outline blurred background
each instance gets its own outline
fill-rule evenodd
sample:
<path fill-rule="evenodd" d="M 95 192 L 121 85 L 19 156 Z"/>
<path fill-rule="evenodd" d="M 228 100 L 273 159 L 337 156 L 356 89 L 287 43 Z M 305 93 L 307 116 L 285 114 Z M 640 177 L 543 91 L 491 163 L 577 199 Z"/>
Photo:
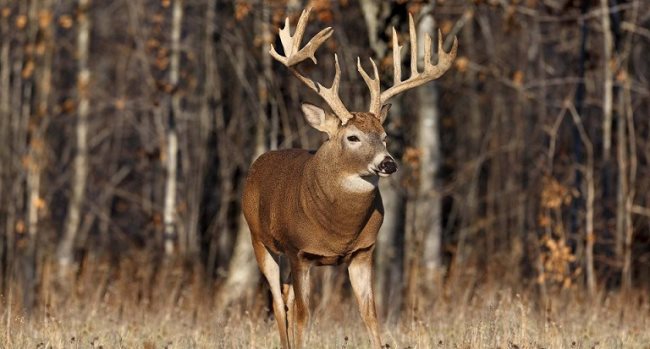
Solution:
<path fill-rule="evenodd" d="M 587 297 L 626 290 L 650 291 L 650 3 L 643 0 L 444 0 L 433 1 L 325 0 L 214 1 L 202 0 L 0 0 L 0 292 L 3 304 L 28 312 L 64 302 L 69 297 L 107 302 L 123 296 L 139 304 L 178 304 L 191 294 L 206 305 L 268 304 L 267 290 L 253 258 L 248 228 L 239 212 L 242 183 L 251 162 L 264 151 L 295 147 L 316 149 L 324 138 L 304 122 L 300 102 L 323 103 L 268 54 L 269 45 L 281 46 L 276 32 L 288 15 L 294 26 L 302 8 L 313 7 L 304 41 L 328 25 L 335 33 L 318 52 L 318 66 L 306 61 L 298 69 L 328 87 L 333 77 L 333 52 L 338 53 L 342 69 L 341 96 L 350 110 L 367 110 L 368 90 L 356 70 L 357 56 L 368 70 L 368 57 L 377 61 L 384 88 L 392 82 L 391 27 L 401 33 L 404 79 L 409 72 L 408 13 L 414 13 L 418 33 L 443 34 L 446 49 L 457 35 L 460 47 L 453 67 L 441 79 L 395 98 L 386 126 L 391 153 L 400 161 L 400 173 L 379 183 L 387 213 L 376 247 L 376 288 L 383 315 L 416 308 L 429 299 L 467 297 L 486 285 L 514 288 L 542 300 L 571 290 Z M 314 277 L 316 304 L 325 304 L 340 293 L 350 294 L 344 267 L 319 268 Z"/>

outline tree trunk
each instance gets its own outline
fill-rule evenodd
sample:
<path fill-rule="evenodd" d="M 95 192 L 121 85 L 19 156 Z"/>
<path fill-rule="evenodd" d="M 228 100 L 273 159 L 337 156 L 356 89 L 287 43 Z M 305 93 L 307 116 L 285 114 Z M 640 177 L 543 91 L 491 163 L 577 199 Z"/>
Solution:
<path fill-rule="evenodd" d="M 417 118 L 417 132 L 416 137 L 417 147 L 421 153 L 420 162 L 420 168 L 416 210 L 416 217 L 415 228 L 417 233 L 423 236 L 422 262 L 424 267 L 422 280 L 426 288 L 434 287 L 439 275 L 441 264 L 441 244 L 442 234 L 441 197 L 439 191 L 438 173 L 441 161 L 441 155 L 439 129 L 438 90 L 435 81 L 415 89 L 419 108 L 416 112 Z M 418 25 L 418 61 L 422 62 L 425 33 L 433 33 L 435 28 L 434 20 L 428 10 Z"/>
<path fill-rule="evenodd" d="M 27 175 L 27 208 L 26 212 L 28 237 L 27 249 L 24 255 L 25 261 L 23 265 L 26 285 L 23 302 L 26 310 L 30 311 L 36 303 L 36 295 L 38 284 L 38 270 L 37 251 L 39 236 L 39 224 L 40 216 L 46 205 L 41 194 L 42 188 L 42 172 L 45 165 L 45 151 L 46 147 L 45 132 L 49 118 L 49 103 L 52 79 L 53 40 L 52 23 L 48 18 L 52 18 L 51 0 L 47 0 L 40 4 L 32 3 L 28 14 L 30 26 L 28 38 L 34 45 L 35 49 L 28 57 L 27 68 L 31 62 L 33 69 L 33 74 L 27 74 L 23 69 L 23 78 L 28 79 L 23 86 L 23 118 L 30 121 L 29 157 Z"/>
<path fill-rule="evenodd" d="M 223 130 L 223 110 L 221 98 L 221 86 L 217 60 L 214 36 L 215 32 L 216 2 L 210 1 L 207 5 L 205 16 L 205 28 L 203 48 L 205 71 L 204 98 L 202 102 L 202 113 L 211 113 L 213 117 L 209 116 L 211 127 L 215 127 L 217 148 L 217 152 L 223 148 L 218 144 L 221 137 L 220 131 Z M 207 232 L 209 238 L 208 242 L 207 261 L 207 278 L 211 278 L 214 274 L 214 269 L 216 265 L 217 252 L 217 229 L 213 229 L 221 223 L 216 217 L 208 228 Z M 219 204 L 219 212 L 225 212 L 223 204 Z M 224 193 L 220 190 L 219 195 L 223 198 Z M 223 158 L 219 152 L 219 159 Z M 224 164 L 220 163 L 219 168 Z M 214 111 L 212 105 L 215 104 Z M 210 145 L 208 141 L 206 147 Z"/>
<path fill-rule="evenodd" d="M 601 21 L 603 36 L 603 76 L 604 80 L 602 105 L 603 111 L 603 158 L 605 162 L 609 161 L 611 144 L 611 132 L 613 109 L 613 75 L 611 65 L 613 46 L 613 40 L 610 22 L 610 14 L 608 0 L 600 0 L 601 17 Z M 618 237 L 617 239 L 617 247 L 618 245 Z"/>
<path fill-rule="evenodd" d="M 617 155 L 618 173 L 616 222 L 616 248 L 618 260 L 623 264 L 625 259 L 625 232 L 628 224 L 627 221 L 628 215 L 626 207 L 629 190 L 629 176 L 628 169 L 629 169 L 626 124 L 623 109 L 620 108 L 617 125 Z M 622 264 L 621 276 L 625 279 L 627 271 Z M 619 107 L 623 107 L 622 98 L 622 94 L 619 94 Z"/>
<path fill-rule="evenodd" d="M 384 206 L 384 221 L 378 234 L 375 252 L 376 270 L 375 275 L 376 302 L 380 311 L 386 316 L 391 313 L 399 311 L 401 306 L 400 293 L 402 282 L 400 245 L 398 245 L 400 233 L 404 224 L 403 213 L 404 207 L 403 196 L 400 190 L 400 175 L 396 174 L 387 179 L 379 180 L 379 186 Z M 396 122 L 396 117 L 400 116 L 402 112 L 400 99 L 392 102 L 390 122 Z"/>
<path fill-rule="evenodd" d="M 10 261 L 9 257 L 10 251 L 13 247 L 10 243 L 11 239 L 10 237 L 11 231 L 8 226 L 1 226 L 9 219 L 9 206 L 13 204 L 9 201 L 10 189 L 14 180 L 11 175 L 13 171 L 12 155 L 10 150 L 13 146 L 10 135 L 11 119 L 11 106 L 10 102 L 11 90 L 10 78 L 11 70 L 10 49 L 13 36 L 11 36 L 9 19 L 6 17 L 0 19 L 0 133 L 0 163 L 3 164 L 0 168 L 0 232 L 5 232 L 0 234 L 0 261 L 7 261 L 7 263 L 0 263 L 0 293 L 6 294 L 9 270 L 8 265 Z M 0 1 L 0 7 L 4 7 L 6 1 Z"/>
<path fill-rule="evenodd" d="M 76 129 L 76 152 L 73 171 L 72 192 L 68 207 L 68 214 L 62 241 L 59 247 L 58 256 L 58 262 L 64 277 L 74 260 L 74 245 L 79 228 L 82 208 L 88 173 L 88 146 L 87 142 L 88 132 L 89 94 L 90 70 L 88 66 L 90 30 L 91 25 L 88 13 L 89 0 L 79 0 L 78 12 L 77 16 L 78 20 L 77 50 L 78 66 L 77 86 L 78 100 L 78 115 Z"/>
<path fill-rule="evenodd" d="M 380 58 L 384 57 L 387 49 L 387 45 L 383 40 L 379 40 L 379 32 L 385 28 L 382 28 L 383 24 L 391 12 L 387 2 L 376 0 L 361 0 L 360 5 L 364 18 L 367 27 L 369 43 L 375 55 L 375 57 Z"/>
<path fill-rule="evenodd" d="M 625 79 L 623 82 L 624 86 L 623 90 L 620 94 L 620 115 L 618 123 L 620 128 L 626 127 L 627 135 L 626 139 L 619 139 L 618 142 L 625 142 L 624 147 L 628 148 L 628 169 L 626 175 L 628 190 L 625 196 L 625 218 L 623 254 L 622 281 L 622 286 L 623 290 L 628 291 L 632 288 L 633 277 L 632 262 L 633 254 L 632 247 L 634 228 L 632 218 L 632 208 L 634 204 L 634 200 L 636 187 L 637 168 L 638 162 L 636 148 L 636 139 L 631 92 L 631 83 L 626 70 L 624 72 Z M 619 130 L 619 134 L 624 132 Z"/>
<path fill-rule="evenodd" d="M 173 2 L 172 15 L 171 48 L 169 78 L 169 82 L 171 89 L 171 101 L 168 113 L 166 137 L 166 152 L 165 163 L 166 171 L 165 192 L 163 213 L 164 231 L 164 247 L 166 255 L 170 256 L 175 253 L 174 239 L 178 239 L 178 246 L 182 254 L 187 250 L 187 242 L 184 236 L 177 236 L 177 219 L 176 215 L 177 199 L 177 175 L 178 153 L 178 137 L 176 125 L 176 119 L 181 112 L 180 95 L 177 90 L 179 82 L 181 29 L 183 17 L 183 0 L 176 0 Z"/>
<path fill-rule="evenodd" d="M 478 191 L 479 187 L 479 174 L 482 163 L 478 161 L 481 154 L 481 115 L 476 71 L 470 67 L 465 73 L 469 91 L 468 98 L 469 118 L 467 127 L 457 127 L 459 134 L 458 139 L 465 139 L 465 146 L 460 149 L 465 150 L 463 160 L 476 164 L 469 168 L 468 181 L 465 194 L 465 202 L 463 206 L 462 223 L 458 236 L 457 251 L 454 257 L 455 264 L 454 268 L 462 268 L 466 257 L 470 255 L 470 251 L 466 250 L 466 245 L 467 239 L 471 238 L 470 234 L 476 230 L 474 227 L 477 221 L 479 205 Z M 470 62 L 477 58 L 475 47 L 474 28 L 471 22 L 463 27 L 463 32 L 460 39 L 463 47 L 467 54 L 467 58 Z"/>
<path fill-rule="evenodd" d="M 582 122 L 581 117 L 572 105 L 570 111 L 575 125 L 578 130 L 581 140 L 585 146 L 587 158 L 587 164 L 585 170 L 585 180 L 587 188 L 585 202 L 585 250 L 585 271 L 587 282 L 587 288 L 590 296 L 594 296 L 596 291 L 596 277 L 594 269 L 593 247 L 595 242 L 594 227 L 594 201 L 595 195 L 594 172 L 594 155 L 592 143 L 587 134 Z"/>

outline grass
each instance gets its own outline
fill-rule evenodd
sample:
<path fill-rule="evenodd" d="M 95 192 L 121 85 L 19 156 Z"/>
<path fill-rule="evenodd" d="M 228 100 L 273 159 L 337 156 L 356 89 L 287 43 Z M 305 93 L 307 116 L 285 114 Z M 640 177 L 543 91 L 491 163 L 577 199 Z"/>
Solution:
<path fill-rule="evenodd" d="M 3 299 L 0 323 L 0 348 L 279 348 L 279 340 L 274 319 L 269 313 L 265 287 L 255 291 L 247 304 L 220 309 L 213 306 L 214 293 L 200 282 L 174 273 L 156 278 L 162 281 L 151 283 L 148 273 L 127 270 L 118 276 L 110 272 L 99 273 L 95 270 L 80 277 L 77 285 L 64 298 L 56 287 L 44 288 L 40 295 L 44 305 L 35 309 L 30 317 L 23 315 L 15 299 L 20 299 L 17 285 L 13 297 Z M 419 295 L 419 310 L 382 315 L 382 340 L 392 348 L 548 348 L 650 348 L 650 296 L 640 291 L 626 295 L 616 294 L 603 294 L 590 301 L 580 290 L 559 291 L 542 306 L 534 292 L 517 293 L 510 288 L 493 285 L 473 288 L 446 289 L 440 297 Z M 314 296 L 311 328 L 307 348 L 368 348 L 367 334 L 347 289 L 328 298 L 326 303 L 319 302 L 319 296 Z"/>

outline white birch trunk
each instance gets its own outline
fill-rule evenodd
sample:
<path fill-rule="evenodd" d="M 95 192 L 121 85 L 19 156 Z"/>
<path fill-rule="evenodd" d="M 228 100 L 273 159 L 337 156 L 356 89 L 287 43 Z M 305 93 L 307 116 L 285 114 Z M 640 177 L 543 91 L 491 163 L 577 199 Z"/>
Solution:
<path fill-rule="evenodd" d="M 176 208 L 177 204 L 177 175 L 178 153 L 178 136 L 176 126 L 176 115 L 180 110 L 180 95 L 174 90 L 178 87 L 179 77 L 180 55 L 180 46 L 181 28 L 183 16 L 183 0 L 175 0 L 173 4 L 172 13 L 171 49 L 170 64 L 169 81 L 174 91 L 173 92 L 167 127 L 166 156 L 165 160 L 166 174 L 164 204 L 163 212 L 164 232 L 164 247 L 166 255 L 171 255 L 175 253 L 174 238 L 178 238 L 180 248 L 182 249 L 185 245 L 184 237 L 177 236 Z"/>
<path fill-rule="evenodd" d="M 58 261 L 63 273 L 65 272 L 73 261 L 73 253 L 74 243 L 79 229 L 82 208 L 88 173 L 88 146 L 87 142 L 88 132 L 89 97 L 89 84 L 91 74 L 88 65 L 89 52 L 90 22 L 87 12 L 90 0 L 80 0 L 78 10 L 78 21 L 77 52 L 79 72 L 77 77 L 78 99 L 78 113 L 76 129 L 76 152 L 74 160 L 72 187 L 72 193 L 68 207 L 68 212 L 63 237 L 58 252 Z"/>
<path fill-rule="evenodd" d="M 441 161 L 439 129 L 438 91 L 436 83 L 432 82 L 420 87 L 416 90 L 419 109 L 417 111 L 417 147 L 421 151 L 419 183 L 418 189 L 415 228 L 418 233 L 423 235 L 423 254 L 422 258 L 426 283 L 434 282 L 441 265 L 441 240 L 442 236 L 441 217 L 441 198 L 438 192 L 439 186 L 437 176 Z M 423 42 L 418 42 L 418 61 L 422 61 L 425 33 L 433 33 L 435 28 L 434 19 L 430 14 L 426 14 L 418 25 L 418 39 Z M 429 287 L 434 285 L 425 285 Z"/>
<path fill-rule="evenodd" d="M 603 106 L 603 157 L 606 162 L 610 159 L 611 139 L 611 132 L 613 109 L 613 75 L 611 65 L 613 46 L 613 42 L 610 19 L 610 14 L 608 0 L 600 0 L 602 32 L 603 32 L 603 74 L 604 80 L 602 108 Z"/>

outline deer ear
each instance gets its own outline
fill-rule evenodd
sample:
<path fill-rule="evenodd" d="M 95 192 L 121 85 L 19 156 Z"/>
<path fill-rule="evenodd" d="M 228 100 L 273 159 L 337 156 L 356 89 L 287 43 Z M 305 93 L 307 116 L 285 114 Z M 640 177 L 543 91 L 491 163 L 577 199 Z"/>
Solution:
<path fill-rule="evenodd" d="M 332 138 L 337 131 L 340 120 L 336 117 L 326 113 L 323 109 L 311 104 L 303 103 L 302 108 L 305 118 L 310 125 L 319 131 L 327 133 L 329 138 Z"/>
<path fill-rule="evenodd" d="M 389 111 L 391 107 L 391 104 L 389 103 L 385 104 L 381 107 L 379 118 L 381 123 L 383 124 L 387 117 Z"/>

